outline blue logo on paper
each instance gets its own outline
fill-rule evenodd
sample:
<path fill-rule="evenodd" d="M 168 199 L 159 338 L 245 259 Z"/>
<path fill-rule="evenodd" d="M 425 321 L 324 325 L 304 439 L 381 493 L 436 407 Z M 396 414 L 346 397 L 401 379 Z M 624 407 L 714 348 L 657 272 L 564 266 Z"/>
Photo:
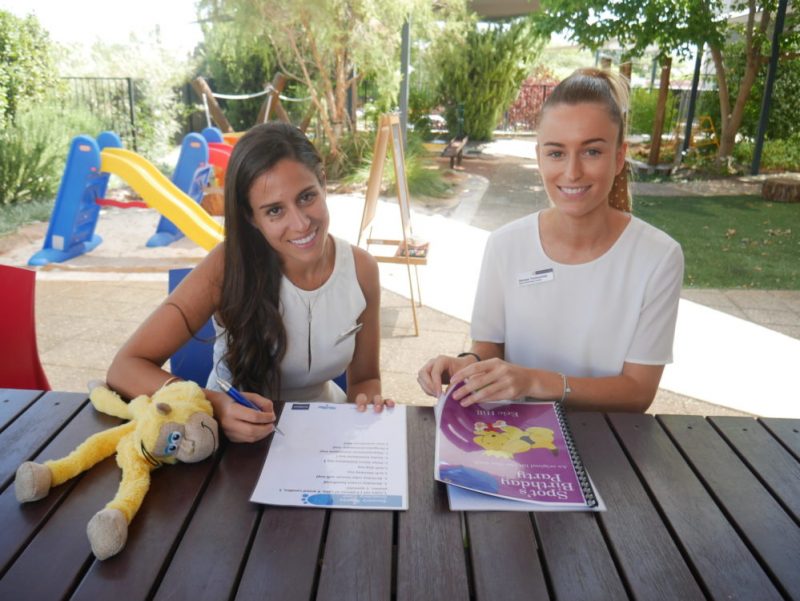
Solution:
<path fill-rule="evenodd" d="M 296 403 L 292 405 L 292 410 L 306 410 L 310 409 L 310 404 L 306 403 Z"/>
<path fill-rule="evenodd" d="M 340 494 L 316 493 L 310 495 L 306 493 L 302 495 L 302 503 L 318 506 L 340 506 L 390 508 L 400 508 L 402 505 L 402 497 L 398 495 L 374 495 Z"/>

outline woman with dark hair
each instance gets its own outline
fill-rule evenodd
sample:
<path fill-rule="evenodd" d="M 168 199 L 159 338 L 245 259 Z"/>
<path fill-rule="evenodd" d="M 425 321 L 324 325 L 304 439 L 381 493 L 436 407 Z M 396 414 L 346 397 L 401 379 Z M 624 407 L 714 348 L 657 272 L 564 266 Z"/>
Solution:
<path fill-rule="evenodd" d="M 491 234 L 486 247 L 472 316 L 470 353 L 432 358 L 419 372 L 418 379 L 424 392 L 438 397 L 444 383 L 466 383 L 452 395 L 464 404 L 526 397 L 564 401 L 569 408 L 645 412 L 655 396 L 665 364 L 670 362 L 683 272 L 683 257 L 680 245 L 664 233 L 631 215 L 626 172 L 625 117 L 628 105 L 628 85 L 620 75 L 595 69 L 580 69 L 559 84 L 546 101 L 540 114 L 537 136 L 538 168 L 552 207 L 505 225 Z"/>
<path fill-rule="evenodd" d="M 287 124 L 272 123 L 254 127 L 239 140 L 231 155 L 225 181 L 225 241 L 210 252 L 121 348 L 108 371 L 108 384 L 124 395 L 150 394 L 173 378 L 160 366 L 212 316 L 217 334 L 214 346 L 214 363 L 205 391 L 228 438 L 237 441 L 257 441 L 272 432 L 275 416 L 271 401 L 320 400 L 330 402 L 355 401 L 361 410 L 373 402 L 377 412 L 384 406 L 379 371 L 379 313 L 380 289 L 377 262 L 366 252 L 330 235 L 323 164 L 317 150 L 299 130 Z M 257 411 L 235 403 L 219 389 L 217 378 L 229 381 L 262 410 Z M 347 370 L 347 395 L 330 380 Z"/>

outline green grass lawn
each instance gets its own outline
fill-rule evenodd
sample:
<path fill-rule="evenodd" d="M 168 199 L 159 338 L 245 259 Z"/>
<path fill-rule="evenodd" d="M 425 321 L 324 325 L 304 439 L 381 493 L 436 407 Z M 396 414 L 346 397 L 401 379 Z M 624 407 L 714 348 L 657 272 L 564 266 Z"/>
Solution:
<path fill-rule="evenodd" d="M 765 201 L 759 196 L 680 197 L 658 197 L 642 196 L 634 199 L 634 213 L 644 220 L 667 232 L 682 245 L 685 258 L 684 286 L 703 288 L 739 288 L 800 290 L 800 204 L 788 204 Z"/>

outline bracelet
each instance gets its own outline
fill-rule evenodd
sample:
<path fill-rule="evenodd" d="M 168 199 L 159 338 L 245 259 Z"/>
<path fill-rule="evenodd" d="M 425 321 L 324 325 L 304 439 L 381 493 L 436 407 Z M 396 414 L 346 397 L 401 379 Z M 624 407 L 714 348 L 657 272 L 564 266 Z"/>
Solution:
<path fill-rule="evenodd" d="M 472 356 L 476 358 L 477 362 L 478 362 L 482 361 L 481 357 L 477 354 L 473 352 L 463 352 L 459 354 L 458 353 L 457 357 L 460 358 L 467 356 Z"/>
<path fill-rule="evenodd" d="M 564 373 L 558 373 L 562 379 L 563 388 L 561 397 L 558 402 L 560 403 L 563 402 L 572 391 L 569 385 L 567 377 Z"/>
<path fill-rule="evenodd" d="M 180 377 L 176 376 L 172 376 L 169 378 L 163 383 L 162 384 L 160 388 L 164 388 L 165 387 L 174 381 L 179 381 L 183 380 Z"/>

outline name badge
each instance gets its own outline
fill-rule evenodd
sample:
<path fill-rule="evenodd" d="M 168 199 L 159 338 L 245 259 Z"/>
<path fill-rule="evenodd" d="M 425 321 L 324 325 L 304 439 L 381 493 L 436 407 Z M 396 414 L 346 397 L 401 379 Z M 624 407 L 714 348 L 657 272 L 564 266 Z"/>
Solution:
<path fill-rule="evenodd" d="M 552 268 L 550 268 L 523 273 L 518 275 L 518 287 L 526 286 L 550 281 L 554 279 L 554 271 Z"/>

